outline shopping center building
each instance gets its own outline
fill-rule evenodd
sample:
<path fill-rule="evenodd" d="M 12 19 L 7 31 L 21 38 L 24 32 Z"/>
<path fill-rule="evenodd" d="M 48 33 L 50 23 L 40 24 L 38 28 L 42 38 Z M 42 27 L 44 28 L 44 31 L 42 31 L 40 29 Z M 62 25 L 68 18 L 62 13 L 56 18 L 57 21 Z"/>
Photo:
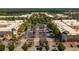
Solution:
<path fill-rule="evenodd" d="M 77 20 L 55 20 L 54 23 L 55 23 L 62 34 L 62 39 L 66 41 L 77 41 L 78 43 L 79 39 L 79 21 Z"/>
<path fill-rule="evenodd" d="M 19 27 L 22 23 L 24 21 L 21 20 L 9 21 L 4 20 L 0 20 L 0 37 L 11 37 L 13 32 L 16 36 L 17 32 L 17 31 Z"/>

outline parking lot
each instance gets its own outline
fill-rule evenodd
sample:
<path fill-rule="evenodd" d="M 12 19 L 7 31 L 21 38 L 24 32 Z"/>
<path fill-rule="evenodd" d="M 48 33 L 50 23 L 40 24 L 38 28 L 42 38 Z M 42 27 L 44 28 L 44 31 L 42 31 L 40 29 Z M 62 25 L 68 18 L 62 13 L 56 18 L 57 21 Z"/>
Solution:
<path fill-rule="evenodd" d="M 29 39 L 30 38 L 34 38 L 34 43 L 32 47 L 28 49 L 30 50 L 28 51 L 35 51 L 37 46 L 39 46 L 39 42 L 40 38 L 44 38 L 44 36 L 47 40 L 50 48 L 49 50 L 55 49 L 56 48 L 52 46 L 55 45 L 54 39 L 54 35 L 51 31 L 47 26 L 46 24 L 38 24 L 36 25 L 29 25 L 27 30 L 23 33 L 23 38 L 25 38 L 25 40 Z M 45 51 L 44 47 L 42 51 Z"/>
<path fill-rule="evenodd" d="M 24 32 L 23 36 L 27 38 L 36 38 L 34 37 L 38 38 L 42 37 L 53 38 L 54 35 L 51 31 L 47 26 L 46 24 L 41 24 L 43 25 L 39 24 L 36 24 L 38 25 L 32 25 L 28 26 L 28 29 Z"/>

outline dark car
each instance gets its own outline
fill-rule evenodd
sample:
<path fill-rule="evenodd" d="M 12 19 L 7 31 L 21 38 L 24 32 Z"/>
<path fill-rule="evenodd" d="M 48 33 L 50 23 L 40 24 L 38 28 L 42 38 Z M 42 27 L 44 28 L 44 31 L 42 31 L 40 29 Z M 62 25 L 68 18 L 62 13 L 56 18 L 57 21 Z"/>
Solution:
<path fill-rule="evenodd" d="M 42 51 L 43 48 L 40 46 L 36 46 L 36 50 Z"/>
<path fill-rule="evenodd" d="M 59 51 L 55 48 L 50 51 Z"/>

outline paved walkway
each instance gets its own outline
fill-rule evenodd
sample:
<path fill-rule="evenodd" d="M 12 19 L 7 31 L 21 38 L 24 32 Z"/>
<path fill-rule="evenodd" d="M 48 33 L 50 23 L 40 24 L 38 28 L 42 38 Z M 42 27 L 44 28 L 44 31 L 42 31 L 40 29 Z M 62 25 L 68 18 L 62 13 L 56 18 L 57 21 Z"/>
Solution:
<path fill-rule="evenodd" d="M 24 43 L 25 43 L 26 39 L 23 39 L 23 37 L 20 43 L 14 50 L 17 51 L 22 51 L 22 48 L 21 48 Z"/>

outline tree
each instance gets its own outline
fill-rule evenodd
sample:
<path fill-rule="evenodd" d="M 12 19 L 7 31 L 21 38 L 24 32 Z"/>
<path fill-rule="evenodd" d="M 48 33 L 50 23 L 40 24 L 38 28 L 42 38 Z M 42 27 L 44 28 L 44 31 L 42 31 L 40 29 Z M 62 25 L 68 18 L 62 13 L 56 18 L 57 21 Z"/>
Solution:
<path fill-rule="evenodd" d="M 22 47 L 22 48 L 25 52 L 28 48 L 28 46 L 26 42 L 25 42 L 23 46 Z"/>
<path fill-rule="evenodd" d="M 61 36 L 62 38 L 60 31 L 55 24 L 50 22 L 51 23 L 48 23 L 47 27 L 51 29 L 52 33 L 54 33 L 55 37 L 55 38 L 60 39 L 59 42 L 61 40 Z"/>
<path fill-rule="evenodd" d="M 14 35 L 10 40 L 14 43 L 15 41 L 16 43 L 16 37 Z"/>
<path fill-rule="evenodd" d="M 15 47 L 15 44 L 14 43 L 10 43 L 9 45 L 8 43 L 8 47 L 9 51 L 13 51 Z"/>
<path fill-rule="evenodd" d="M 41 38 L 39 42 L 40 44 L 40 46 L 44 47 L 48 52 L 49 49 L 48 40 L 47 42 L 46 38 Z"/>
<path fill-rule="evenodd" d="M 60 44 L 57 46 L 59 51 L 64 51 L 65 47 L 62 43 L 58 43 Z"/>
<path fill-rule="evenodd" d="M 17 31 L 19 35 L 27 29 L 27 27 L 29 24 L 27 20 L 24 20 L 24 21 L 20 26 L 18 29 L 18 31 Z"/>
<path fill-rule="evenodd" d="M 50 45 L 46 44 L 44 46 L 47 51 L 49 50 L 49 46 Z"/>
<path fill-rule="evenodd" d="M 14 31 L 17 29 L 13 28 L 11 29 L 12 33 L 12 37 L 14 35 Z"/>
<path fill-rule="evenodd" d="M 4 51 L 5 49 L 5 45 L 1 43 L 0 44 L 0 51 Z"/>

